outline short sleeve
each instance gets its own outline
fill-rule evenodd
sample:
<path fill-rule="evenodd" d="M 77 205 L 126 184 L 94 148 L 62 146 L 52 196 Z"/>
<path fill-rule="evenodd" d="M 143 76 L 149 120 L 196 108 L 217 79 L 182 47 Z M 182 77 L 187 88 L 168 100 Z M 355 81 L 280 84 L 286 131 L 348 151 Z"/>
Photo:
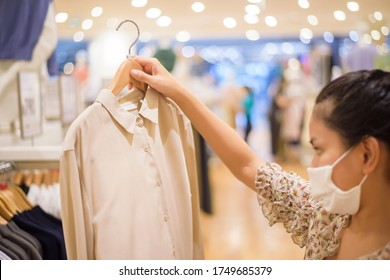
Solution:
<path fill-rule="evenodd" d="M 318 203 L 310 198 L 310 187 L 308 181 L 299 176 L 295 173 L 291 172 L 289 173 L 285 171 L 277 164 L 268 162 L 258 168 L 255 182 L 256 184 L 257 195 L 259 204 L 262 208 L 263 213 L 268 220 L 271 226 L 276 223 L 282 222 L 288 233 L 291 233 L 293 241 L 301 247 L 304 247 L 307 243 L 311 217 L 314 209 L 319 207 Z"/>

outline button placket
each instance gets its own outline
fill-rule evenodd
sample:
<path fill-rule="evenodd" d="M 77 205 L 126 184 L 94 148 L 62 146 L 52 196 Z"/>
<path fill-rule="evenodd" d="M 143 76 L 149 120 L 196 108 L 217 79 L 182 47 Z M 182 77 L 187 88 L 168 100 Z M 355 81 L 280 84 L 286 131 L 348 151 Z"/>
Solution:
<path fill-rule="evenodd" d="M 144 126 L 144 122 L 141 116 L 137 116 L 136 121 L 136 125 L 139 127 L 143 127 Z"/>

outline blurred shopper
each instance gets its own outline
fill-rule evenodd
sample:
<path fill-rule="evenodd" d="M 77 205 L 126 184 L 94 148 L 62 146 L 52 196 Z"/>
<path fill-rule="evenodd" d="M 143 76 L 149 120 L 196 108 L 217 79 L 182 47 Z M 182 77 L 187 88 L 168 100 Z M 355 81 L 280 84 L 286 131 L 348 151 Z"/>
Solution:
<path fill-rule="evenodd" d="M 244 111 L 246 120 L 245 130 L 244 139 L 247 143 L 248 141 L 248 137 L 252 129 L 252 127 L 251 114 L 254 103 L 254 95 L 253 91 L 250 87 L 246 86 L 243 87 L 244 92 L 244 96 L 242 102 L 242 107 Z"/>
<path fill-rule="evenodd" d="M 283 96 L 283 92 L 285 81 L 283 74 L 280 78 L 276 79 L 272 82 L 268 88 L 268 93 L 271 98 L 271 105 L 268 114 L 269 121 L 270 125 L 271 139 L 271 149 L 272 155 L 275 161 L 277 161 L 284 158 L 283 151 L 283 147 L 284 145 L 281 140 L 280 134 L 282 122 L 282 108 L 281 103 Z"/>
<path fill-rule="evenodd" d="M 137 57 L 136 59 L 143 67 L 146 72 L 134 70 L 130 74 L 135 78 L 144 82 L 177 103 L 221 159 L 236 177 L 257 193 L 259 203 L 265 216 L 269 219 L 271 225 L 281 221 L 291 235 L 294 242 L 305 249 L 305 259 L 390 259 L 390 117 L 390 73 L 379 70 L 351 72 L 342 76 L 326 85 L 317 97 L 312 114 L 310 126 L 310 141 L 315 152 L 312 161 L 312 167 L 308 168 L 309 182 L 293 173 L 288 173 L 275 163 L 266 162 L 258 157 L 232 128 L 215 116 L 207 107 L 185 88 L 155 59 Z"/>

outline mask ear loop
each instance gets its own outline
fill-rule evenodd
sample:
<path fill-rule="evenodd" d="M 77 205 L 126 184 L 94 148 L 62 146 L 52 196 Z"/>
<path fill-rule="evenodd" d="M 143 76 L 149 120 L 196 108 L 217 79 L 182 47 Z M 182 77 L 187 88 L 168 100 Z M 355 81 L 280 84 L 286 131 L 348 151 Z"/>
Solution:
<path fill-rule="evenodd" d="M 336 165 L 348 155 L 353 148 L 355 146 L 350 147 L 344 154 L 342 154 L 332 165 L 331 164 L 332 168 Z"/>

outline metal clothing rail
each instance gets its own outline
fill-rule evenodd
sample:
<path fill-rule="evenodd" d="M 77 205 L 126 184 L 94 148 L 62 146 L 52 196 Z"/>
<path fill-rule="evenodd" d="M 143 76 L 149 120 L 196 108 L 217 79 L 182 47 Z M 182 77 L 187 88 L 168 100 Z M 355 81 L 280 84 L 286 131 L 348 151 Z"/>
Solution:
<path fill-rule="evenodd" d="M 8 162 L 0 162 L 0 175 L 14 170 L 16 169 L 16 164 L 14 162 L 10 161 Z"/>

